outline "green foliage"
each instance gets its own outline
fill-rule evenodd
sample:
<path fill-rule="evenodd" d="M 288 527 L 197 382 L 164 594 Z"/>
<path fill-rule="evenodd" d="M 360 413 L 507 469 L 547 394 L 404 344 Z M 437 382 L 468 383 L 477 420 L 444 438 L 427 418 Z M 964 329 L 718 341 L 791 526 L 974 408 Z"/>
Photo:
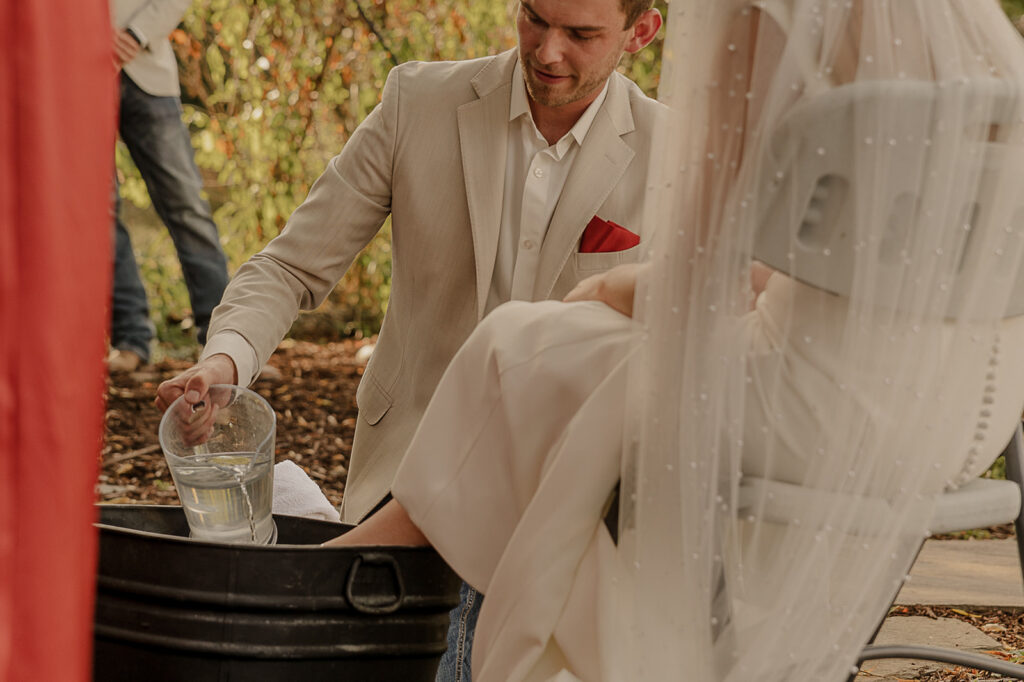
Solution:
<path fill-rule="evenodd" d="M 1004 455 L 1000 455 L 983 475 L 982 477 L 1002 480 L 1006 478 L 1006 464 Z"/>
<path fill-rule="evenodd" d="M 514 35 L 505 2 L 376 0 L 258 0 L 241 4 L 232 0 L 203 0 L 196 3 L 171 38 L 179 60 L 185 116 L 231 271 L 278 234 L 293 210 L 305 197 L 315 179 L 377 102 L 388 71 L 397 63 L 410 60 L 462 59 L 496 53 L 514 45 Z M 386 228 L 367 248 L 325 305 L 336 319 L 335 334 L 374 333 L 380 326 L 390 288 L 390 233 Z M 151 229 L 135 243 L 161 338 L 167 340 L 189 304 L 173 249 L 153 215 L 143 218 Z M 124 200 L 143 209 L 149 204 L 142 181 L 122 148 L 118 154 Z"/>
<path fill-rule="evenodd" d="M 662 46 L 664 40 L 665 28 L 664 25 L 655 40 L 648 46 L 633 55 L 628 54 L 624 55 L 618 70 L 629 77 L 640 86 L 648 96 L 656 97 L 659 82 Z M 667 5 L 664 0 L 656 0 L 654 7 L 660 11 L 663 18 L 668 16 Z"/>
<path fill-rule="evenodd" d="M 231 271 L 277 235 L 331 158 L 377 102 L 387 73 L 395 64 L 411 60 L 456 60 L 494 54 L 515 45 L 514 3 L 503 0 L 358 0 L 256 0 L 248 4 L 227 0 L 204 0 L 196 3 L 171 38 L 179 60 L 185 115 Z M 297 326 L 319 335 L 373 334 L 380 327 L 390 289 L 390 231 L 385 228 L 368 246 L 310 324 Z M 161 340 L 174 341 L 181 337 L 179 321 L 187 318 L 188 300 L 172 245 L 152 215 L 142 218 L 151 228 L 135 242 Z M 645 90 L 654 94 L 657 84 L 657 51 L 649 49 L 624 60 L 620 70 L 633 74 Z M 122 148 L 118 155 L 123 199 L 143 209 L 149 203 L 141 180 Z"/>
<path fill-rule="evenodd" d="M 351 133 L 376 104 L 387 73 L 396 63 L 412 60 L 455 60 L 494 54 L 515 45 L 514 18 L 515 0 L 333 0 L 198 0 L 171 38 L 179 59 L 185 115 L 231 271 L 277 235 L 332 156 L 338 153 Z M 373 334 L 380 326 L 390 288 L 390 232 L 386 228 L 374 239 L 318 313 L 334 322 L 326 327 L 318 323 L 318 335 Z M 187 320 L 188 300 L 171 242 L 153 215 L 135 213 L 129 221 L 161 340 L 174 341 L 182 334 L 176 321 Z M 655 44 L 623 59 L 618 69 L 635 80 L 648 94 L 656 95 L 660 68 L 661 37 Z M 143 184 L 121 144 L 116 154 L 125 203 L 144 209 L 150 204 Z M 1014 20 L 1024 15 L 1024 0 L 1002 0 L 1003 7 Z M 655 5 L 667 14 L 664 0 Z M 138 235 L 139 222 L 149 229 Z"/>
<path fill-rule="evenodd" d="M 1024 0 L 1001 0 L 1003 8 L 1011 19 L 1018 22 L 1024 14 Z"/>

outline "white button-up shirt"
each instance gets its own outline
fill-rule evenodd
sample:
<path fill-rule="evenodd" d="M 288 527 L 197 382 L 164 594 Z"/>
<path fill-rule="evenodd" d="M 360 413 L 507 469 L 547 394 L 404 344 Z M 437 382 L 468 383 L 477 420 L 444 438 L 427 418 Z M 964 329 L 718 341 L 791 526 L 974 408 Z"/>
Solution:
<path fill-rule="evenodd" d="M 518 62 L 513 73 L 502 211 L 496 259 L 485 313 L 509 300 L 531 300 L 539 262 L 540 249 L 565 182 L 579 149 L 606 95 L 607 84 L 567 134 L 550 146 L 538 129 L 531 114 L 521 67 Z"/>

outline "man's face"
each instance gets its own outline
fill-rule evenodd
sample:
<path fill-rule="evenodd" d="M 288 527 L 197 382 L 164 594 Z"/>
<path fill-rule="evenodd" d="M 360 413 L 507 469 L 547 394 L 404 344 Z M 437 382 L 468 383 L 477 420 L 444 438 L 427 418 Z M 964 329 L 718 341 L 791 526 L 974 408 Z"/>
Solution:
<path fill-rule="evenodd" d="M 595 98 L 627 47 L 632 47 L 634 28 L 624 29 L 625 17 L 618 0 L 521 0 L 517 18 L 520 58 L 528 93 L 534 102 L 547 107 L 557 107 L 578 102 L 587 104 Z"/>

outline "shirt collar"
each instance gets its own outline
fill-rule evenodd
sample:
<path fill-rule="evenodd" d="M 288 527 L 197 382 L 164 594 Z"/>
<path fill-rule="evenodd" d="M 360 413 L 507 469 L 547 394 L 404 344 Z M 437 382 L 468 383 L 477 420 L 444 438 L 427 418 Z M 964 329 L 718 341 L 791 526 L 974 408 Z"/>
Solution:
<path fill-rule="evenodd" d="M 520 62 L 517 60 L 513 73 L 509 120 L 510 122 L 525 114 L 529 115 L 530 113 L 525 84 Z"/>
<path fill-rule="evenodd" d="M 607 95 L 608 85 L 607 79 L 598 96 L 587 108 L 567 134 L 560 139 L 554 146 L 559 157 L 565 153 L 573 140 L 578 144 L 582 144 L 595 118 Z M 517 59 L 512 78 L 512 86 L 509 121 L 514 120 L 526 114 L 536 133 L 540 135 L 530 111 L 524 77 L 521 68 L 521 64 Z"/>

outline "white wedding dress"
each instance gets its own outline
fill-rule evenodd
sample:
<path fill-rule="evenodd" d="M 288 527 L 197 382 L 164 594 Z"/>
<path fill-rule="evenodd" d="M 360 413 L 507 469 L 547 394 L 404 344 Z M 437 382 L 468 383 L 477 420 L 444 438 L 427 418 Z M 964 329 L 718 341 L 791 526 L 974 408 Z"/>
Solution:
<path fill-rule="evenodd" d="M 443 557 L 470 585 L 486 595 L 474 642 L 474 680 L 548 679 L 563 669 L 583 680 L 628 680 L 630 676 L 601 655 L 614 649 L 615 630 L 601 627 L 614 613 L 615 548 L 602 519 L 608 497 L 619 478 L 629 360 L 643 336 L 638 324 L 601 303 L 506 303 L 487 317 L 456 356 L 440 383 L 395 480 L 392 492 Z M 821 312 L 819 297 L 830 296 L 775 273 L 753 311 L 739 319 L 734 330 L 753 360 L 770 377 L 783 364 L 787 378 L 772 392 L 762 392 L 756 384 L 748 394 L 746 467 L 759 475 L 764 458 L 756 437 L 772 412 L 786 414 L 785 456 L 773 458 L 779 480 L 797 481 L 815 455 L 814 446 L 823 416 L 814 407 L 826 403 L 842 381 L 839 368 L 830 365 L 828 332 L 841 327 L 826 317 L 802 318 L 794 313 L 802 304 Z M 961 397 L 961 419 L 949 420 L 949 410 L 934 410 L 937 420 L 921 437 L 921 447 L 945 447 L 967 453 L 974 432 L 962 426 L 971 422 L 984 379 L 976 353 L 967 348 L 948 352 L 948 370 Z M 1024 404 L 1024 357 L 1017 353 L 1016 362 L 999 374 L 998 393 L 1012 395 L 991 419 L 992 432 L 1009 436 Z M 969 471 L 939 471 L 944 480 L 980 474 L 999 453 L 1006 440 L 991 439 Z M 1005 322 L 1000 334 L 1006 347 L 1024 348 L 1024 317 Z M 796 321 L 802 334 L 820 340 L 804 347 L 779 346 L 778 334 Z M 844 314 L 842 303 L 833 299 L 825 309 L 839 317 Z M 872 420 L 887 417 L 871 413 L 871 395 L 859 399 Z M 989 348 L 979 343 L 974 346 L 985 356 Z"/>
<path fill-rule="evenodd" d="M 392 493 L 449 564 L 486 597 L 474 640 L 473 680 L 842 680 L 892 597 L 921 540 L 935 495 L 984 471 L 1008 439 L 1024 405 L 1024 318 L 1004 314 L 1021 257 L 1024 225 L 1006 225 L 1014 247 L 964 246 L 965 224 L 982 239 L 1005 229 L 983 209 L 1017 201 L 1005 171 L 973 185 L 960 178 L 970 151 L 962 142 L 1022 144 L 1012 126 L 979 128 L 950 123 L 980 97 L 943 84 L 978 67 L 1020 86 L 1022 47 L 994 2 L 971 0 L 783 0 L 764 2 L 681 0 L 672 4 L 662 86 L 666 100 L 684 102 L 666 135 L 662 183 L 650 193 L 653 219 L 662 221 L 634 321 L 599 303 L 508 303 L 488 316 L 456 355 L 440 383 L 394 481 Z M 913 114 L 896 98 L 881 121 L 867 105 L 855 104 L 860 148 L 810 149 L 814 159 L 853 154 L 851 232 L 865 237 L 842 256 L 852 265 L 852 289 L 839 295 L 776 272 L 750 310 L 748 274 L 758 232 L 758 192 L 776 192 L 793 170 L 763 171 L 786 152 L 774 136 L 800 102 L 860 80 L 902 82 L 909 77 L 934 79 L 942 118 L 922 113 L 919 129 L 935 131 L 926 141 L 875 137 Z M 743 497 L 741 481 L 748 477 L 791 483 L 812 492 L 810 505 L 784 524 L 762 520 Z M 921 198 L 914 213 L 902 214 L 909 236 L 892 248 L 891 188 L 909 178 Z M 732 108 L 714 112 L 714 98 L 747 92 L 757 117 L 731 120 Z M 610 493 L 622 481 L 619 545 L 602 524 Z M 736 34 L 730 20 L 763 8 L 775 20 Z M 956 293 L 996 303 L 985 313 L 960 313 L 950 302 Z M 862 500 L 882 502 L 885 512 L 873 526 L 860 517 Z M 911 170 L 890 170 L 913 149 L 930 149 Z M 827 200 L 816 207 L 797 196 L 792 210 L 830 216 Z M 951 200 L 976 208 L 972 224 L 947 210 Z M 903 279 L 883 280 L 893 254 Z M 1009 285 L 994 275 L 1012 256 Z"/>

